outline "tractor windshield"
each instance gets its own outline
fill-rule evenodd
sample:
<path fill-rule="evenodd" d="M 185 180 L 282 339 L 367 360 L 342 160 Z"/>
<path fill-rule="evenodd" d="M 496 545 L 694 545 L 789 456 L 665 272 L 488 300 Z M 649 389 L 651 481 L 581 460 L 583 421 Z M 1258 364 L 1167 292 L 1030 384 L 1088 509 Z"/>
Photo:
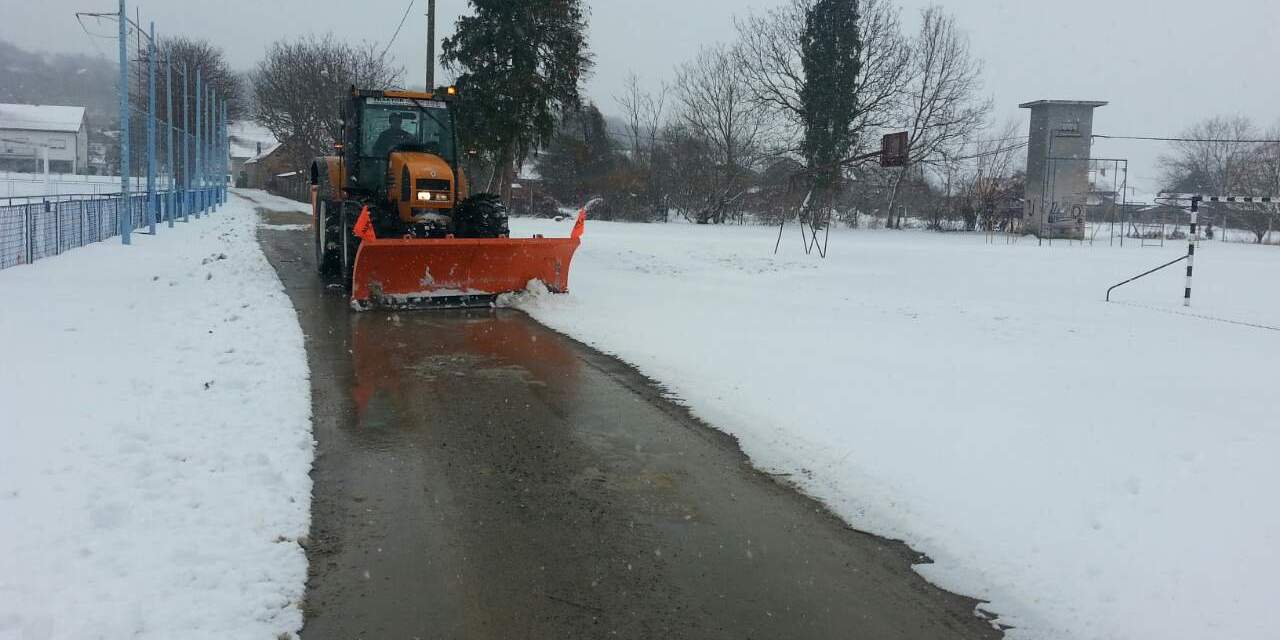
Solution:
<path fill-rule="evenodd" d="M 399 147 L 436 154 L 450 164 L 455 161 L 454 143 L 451 115 L 444 102 L 395 98 L 369 98 L 364 111 L 361 155 L 369 159 L 386 160 L 391 151 Z"/>

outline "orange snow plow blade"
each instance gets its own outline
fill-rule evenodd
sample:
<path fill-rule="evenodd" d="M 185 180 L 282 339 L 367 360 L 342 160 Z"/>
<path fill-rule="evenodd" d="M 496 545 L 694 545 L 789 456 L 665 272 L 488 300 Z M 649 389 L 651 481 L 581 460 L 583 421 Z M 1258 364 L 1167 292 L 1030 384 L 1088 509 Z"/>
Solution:
<path fill-rule="evenodd" d="M 360 243 L 352 276 L 352 306 L 361 309 L 373 307 L 420 308 L 487 306 L 499 294 L 524 290 L 532 280 L 539 280 L 552 292 L 567 293 L 570 262 L 581 241 L 579 237 L 563 238 L 532 238 L 458 239 L 369 239 Z"/>

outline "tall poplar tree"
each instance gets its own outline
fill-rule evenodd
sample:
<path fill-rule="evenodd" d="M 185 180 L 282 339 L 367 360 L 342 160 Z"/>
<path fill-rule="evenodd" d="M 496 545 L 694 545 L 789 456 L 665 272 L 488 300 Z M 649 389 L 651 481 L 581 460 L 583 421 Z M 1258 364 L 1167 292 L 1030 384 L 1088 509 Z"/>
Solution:
<path fill-rule="evenodd" d="M 802 151 L 811 178 L 812 196 L 807 214 L 816 227 L 825 224 L 832 200 L 840 184 L 845 160 L 857 141 L 854 122 L 858 114 L 856 85 L 861 68 L 862 53 L 857 0 L 817 0 L 808 10 L 801 45 L 801 58 L 805 79 L 799 95 L 803 114 L 804 132 Z"/>

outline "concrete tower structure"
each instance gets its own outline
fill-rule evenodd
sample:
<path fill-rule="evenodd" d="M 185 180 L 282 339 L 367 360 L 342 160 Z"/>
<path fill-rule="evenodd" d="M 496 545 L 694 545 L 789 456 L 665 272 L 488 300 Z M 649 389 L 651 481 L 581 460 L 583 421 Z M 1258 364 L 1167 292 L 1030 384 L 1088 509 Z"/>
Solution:
<path fill-rule="evenodd" d="M 1042 237 L 1084 238 L 1085 208 L 1090 187 L 1088 179 L 1091 153 L 1094 109 L 1109 104 L 1103 101 L 1039 100 L 1018 105 L 1031 111 L 1024 212 L 1024 230 Z"/>

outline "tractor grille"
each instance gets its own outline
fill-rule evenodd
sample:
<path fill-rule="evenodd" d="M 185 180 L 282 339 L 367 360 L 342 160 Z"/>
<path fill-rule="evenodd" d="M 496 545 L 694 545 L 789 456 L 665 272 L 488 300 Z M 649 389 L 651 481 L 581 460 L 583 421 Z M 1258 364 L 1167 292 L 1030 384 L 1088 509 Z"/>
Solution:
<path fill-rule="evenodd" d="M 450 180 L 433 179 L 417 179 L 417 189 L 421 191 L 449 191 L 451 187 Z"/>

